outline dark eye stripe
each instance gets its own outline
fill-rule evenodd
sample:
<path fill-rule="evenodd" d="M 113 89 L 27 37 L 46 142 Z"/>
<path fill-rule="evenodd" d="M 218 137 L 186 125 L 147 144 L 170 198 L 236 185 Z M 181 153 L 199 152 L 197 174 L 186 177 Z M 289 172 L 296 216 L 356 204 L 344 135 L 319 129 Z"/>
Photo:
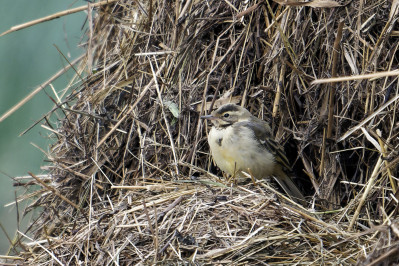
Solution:
<path fill-rule="evenodd" d="M 223 113 L 230 112 L 239 111 L 240 109 L 240 107 L 234 104 L 229 104 L 222 106 L 218 111 L 218 113 Z"/>

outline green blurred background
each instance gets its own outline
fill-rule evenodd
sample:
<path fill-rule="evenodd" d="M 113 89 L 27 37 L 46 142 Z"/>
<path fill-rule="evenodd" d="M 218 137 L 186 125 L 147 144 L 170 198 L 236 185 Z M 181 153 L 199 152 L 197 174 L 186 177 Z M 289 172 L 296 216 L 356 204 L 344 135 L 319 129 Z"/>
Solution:
<path fill-rule="evenodd" d="M 54 46 L 55 44 L 71 61 L 84 52 L 78 45 L 81 41 L 86 15 L 83 11 L 47 22 L 0 37 L 0 116 L 27 95 L 40 84 L 48 79 L 67 63 Z M 45 155 L 30 143 L 36 144 L 47 152 L 49 142 L 46 138 L 49 133 L 38 125 L 22 137 L 17 136 L 45 114 L 54 105 L 43 90 L 10 117 L 0 124 L 0 222 L 10 237 L 14 237 L 17 226 L 17 215 L 15 206 L 3 207 L 7 203 L 15 201 L 15 190 L 19 194 L 24 192 L 26 188 L 13 188 L 13 180 L 7 176 L 25 176 L 29 170 L 36 174 L 45 174 L 39 167 L 44 164 Z M 1 0 L 0 17 L 0 33 L 16 25 L 52 14 L 56 12 L 88 4 L 84 1 L 62 0 L 43 1 L 37 0 L 27 0 L 11 1 Z M 66 85 L 74 74 L 70 71 L 55 81 L 53 85 L 58 92 L 64 89 Z M 0 229 L 0 254 L 5 254 L 9 247 L 9 243 L 4 233 Z M 48 86 L 45 90 L 53 98 L 54 94 Z M 20 213 L 24 210 L 21 204 Z M 25 220 L 31 216 L 28 215 Z"/>

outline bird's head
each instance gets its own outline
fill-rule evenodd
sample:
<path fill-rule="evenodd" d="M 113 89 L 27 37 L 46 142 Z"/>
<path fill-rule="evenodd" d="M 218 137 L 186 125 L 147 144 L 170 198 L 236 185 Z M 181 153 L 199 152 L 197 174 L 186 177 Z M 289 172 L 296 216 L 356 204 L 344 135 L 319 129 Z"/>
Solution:
<path fill-rule="evenodd" d="M 240 106 L 233 104 L 230 103 L 228 104 L 223 105 L 214 111 L 209 115 L 203 116 L 200 117 L 203 119 L 207 119 L 211 121 L 216 127 L 226 127 L 233 124 L 237 122 L 246 121 L 248 121 L 252 115 L 251 114 L 248 110 Z"/>

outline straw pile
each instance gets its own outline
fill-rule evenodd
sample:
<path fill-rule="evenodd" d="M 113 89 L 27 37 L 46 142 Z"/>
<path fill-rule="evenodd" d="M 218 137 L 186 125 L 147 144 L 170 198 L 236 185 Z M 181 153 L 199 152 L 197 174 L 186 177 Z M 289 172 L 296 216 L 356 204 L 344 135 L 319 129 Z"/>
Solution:
<path fill-rule="evenodd" d="M 368 264 L 399 262 L 397 205 L 398 124 L 396 111 L 399 95 L 396 75 L 398 41 L 396 1 L 356 1 L 340 2 L 325 0 L 303 2 L 246 0 L 142 1 L 121 0 L 117 2 L 102 5 L 90 12 L 86 57 L 77 70 L 78 74 L 55 113 L 65 117 L 56 121 L 53 115 L 51 133 L 55 141 L 49 153 L 48 180 L 32 175 L 34 184 L 40 184 L 42 189 L 27 211 L 40 206 L 40 212 L 26 233 L 14 247 L 19 257 L 29 264 L 56 263 L 67 265 L 85 263 L 96 265 L 165 264 Z M 207 127 L 199 116 L 222 104 L 230 101 L 242 104 L 254 114 L 270 122 L 277 139 L 285 148 L 297 176 L 297 183 L 309 198 L 309 206 L 301 207 L 288 200 L 273 183 L 265 180 L 238 185 L 226 179 L 212 163 L 206 139 Z M 337 82 L 324 82 L 318 79 L 347 76 L 351 78 Z M 370 77 L 369 73 L 381 73 Z"/>

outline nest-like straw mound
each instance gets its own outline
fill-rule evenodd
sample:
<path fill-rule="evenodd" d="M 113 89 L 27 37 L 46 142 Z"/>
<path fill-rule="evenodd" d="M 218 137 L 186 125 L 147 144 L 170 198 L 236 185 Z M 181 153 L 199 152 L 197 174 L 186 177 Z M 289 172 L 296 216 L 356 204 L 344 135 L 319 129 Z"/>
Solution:
<path fill-rule="evenodd" d="M 123 0 L 102 6 L 90 13 L 86 59 L 77 71 L 90 73 L 72 86 L 56 113 L 65 115 L 52 129 L 54 143 L 49 154 L 49 179 L 36 178 L 29 184 L 40 184 L 43 188 L 29 209 L 40 206 L 40 213 L 28 229 L 29 240 L 22 235 L 13 250 L 29 264 L 49 263 L 106 265 L 113 264 L 191 263 L 252 264 L 259 263 L 340 264 L 398 262 L 399 234 L 396 211 L 398 127 L 396 108 L 398 103 L 397 77 L 387 73 L 375 78 L 359 75 L 392 70 L 398 65 L 397 11 L 390 1 L 352 1 L 333 8 L 334 1 L 314 1 L 305 5 L 294 1 L 218 0 L 196 1 L 138 1 Z M 285 148 L 297 176 L 297 183 L 308 197 L 310 206 L 301 207 L 286 199 L 274 184 L 264 180 L 236 185 L 226 180 L 212 163 L 206 139 L 207 126 L 198 116 L 228 101 L 242 104 L 254 114 L 270 122 L 277 139 Z M 359 78 L 335 83 L 311 83 L 315 79 L 355 75 Z"/>

